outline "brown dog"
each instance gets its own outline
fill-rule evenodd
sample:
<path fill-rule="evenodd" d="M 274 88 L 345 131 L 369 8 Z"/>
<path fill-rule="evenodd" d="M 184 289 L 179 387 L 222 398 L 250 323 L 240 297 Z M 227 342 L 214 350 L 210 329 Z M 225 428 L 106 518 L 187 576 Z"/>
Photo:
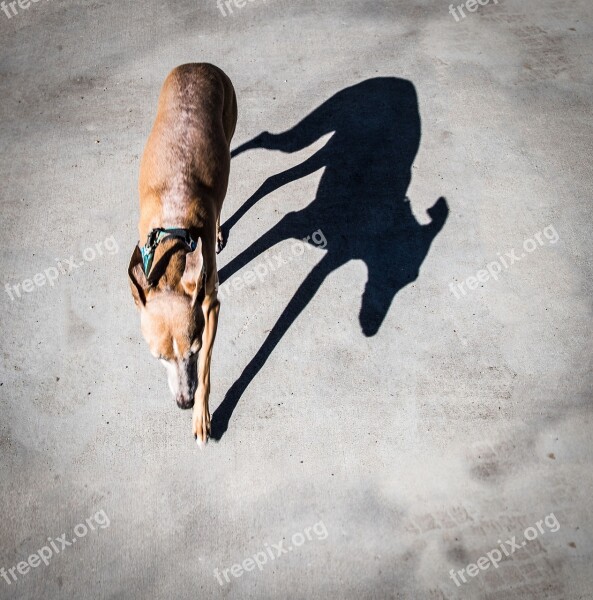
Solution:
<path fill-rule="evenodd" d="M 160 94 L 156 119 L 141 161 L 139 186 L 140 204 L 139 235 L 147 244 L 134 249 L 128 270 L 133 297 L 141 315 L 141 330 L 153 356 L 160 359 L 167 369 L 170 388 L 180 408 L 193 408 L 193 432 L 199 445 L 206 442 L 210 431 L 209 395 L 211 354 L 216 333 L 219 309 L 216 252 L 224 245 L 220 228 L 220 214 L 227 188 L 230 165 L 229 145 L 235 129 L 237 110 L 235 93 L 229 78 L 217 67 L 207 64 L 187 64 L 175 68 L 165 80 Z"/>

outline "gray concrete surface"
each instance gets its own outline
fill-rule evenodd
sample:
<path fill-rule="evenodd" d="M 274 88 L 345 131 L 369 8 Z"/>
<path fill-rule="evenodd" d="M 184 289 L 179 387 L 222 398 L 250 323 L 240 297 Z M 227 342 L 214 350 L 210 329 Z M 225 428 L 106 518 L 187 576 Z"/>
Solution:
<path fill-rule="evenodd" d="M 2 360 L 0 382 L 0 566 L 16 575 L 0 579 L 0 598 L 194 599 L 199 598 L 399 598 L 412 599 L 593 598 L 591 495 L 591 194 L 592 190 L 591 5 L 587 0 L 494 0 L 456 22 L 445 2 L 299 2 L 254 0 L 224 17 L 213 1 L 138 2 L 42 0 L 8 18 L 0 11 L 0 189 L 2 228 L 0 247 Z M 418 222 L 428 224 L 427 209 L 445 195 L 450 212 L 413 281 L 398 292 L 376 334 L 364 335 L 359 317 L 368 265 L 353 259 L 330 274 L 242 393 L 223 436 L 200 453 L 190 435 L 190 413 L 178 410 L 169 394 L 164 371 L 144 347 L 125 272 L 136 239 L 138 161 L 153 118 L 160 84 L 172 66 L 193 61 L 211 61 L 226 70 L 236 86 L 240 112 L 235 147 L 265 130 L 277 133 L 289 129 L 339 91 L 375 76 L 410 80 L 416 91 L 423 132 L 407 193 Z M 328 250 L 314 248 L 224 299 L 213 363 L 212 410 L 217 408 L 259 349 L 301 283 L 337 240 L 326 232 Z M 287 214 L 305 208 L 316 196 L 322 169 L 269 193 L 238 221 L 218 262 L 222 268 Z M 256 149 L 234 158 L 224 217 L 229 218 L 269 177 L 312 156 L 330 138 L 328 134 L 293 154 Z M 449 577 L 514 537 L 521 546 L 497 567 L 470 568 L 459 586 Z M 466 281 L 513 249 L 522 257 L 492 280 Z M 20 298 L 5 291 L 58 264 L 64 268 L 50 285 L 26 284 Z M 239 277 L 278 252 L 291 257 L 291 241 L 284 241 L 238 272 Z M 47 545 L 48 565 L 14 567 Z M 98 241 L 112 250 L 90 259 Z M 58 552 L 62 534 L 77 541 Z M 311 233 L 332 223 L 308 222 Z M 371 163 L 383 165 L 380 144 Z"/>

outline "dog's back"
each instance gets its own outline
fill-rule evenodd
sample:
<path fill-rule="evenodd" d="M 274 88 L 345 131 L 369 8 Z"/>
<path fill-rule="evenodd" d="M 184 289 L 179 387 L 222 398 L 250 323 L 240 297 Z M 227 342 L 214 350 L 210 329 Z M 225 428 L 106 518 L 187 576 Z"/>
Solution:
<path fill-rule="evenodd" d="M 205 221 L 214 218 L 220 211 L 227 187 L 230 164 L 229 144 L 235 129 L 237 110 L 235 93 L 230 79 L 217 67 L 204 63 L 180 65 L 170 73 L 163 84 L 158 103 L 157 115 L 142 157 L 139 188 L 142 218 L 139 227 L 142 240 L 154 225 L 153 219 L 157 219 L 165 226 L 201 227 Z"/>

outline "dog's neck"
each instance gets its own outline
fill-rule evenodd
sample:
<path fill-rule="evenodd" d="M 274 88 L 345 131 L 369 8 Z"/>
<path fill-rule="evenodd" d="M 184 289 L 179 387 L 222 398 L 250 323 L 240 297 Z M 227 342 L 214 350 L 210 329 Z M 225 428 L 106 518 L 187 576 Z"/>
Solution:
<path fill-rule="evenodd" d="M 165 289 L 175 289 L 179 286 L 184 272 L 186 261 L 186 257 L 188 250 L 186 245 L 179 238 L 168 238 L 159 243 L 154 252 L 154 257 L 150 274 L 150 279 L 154 288 L 162 290 Z"/>

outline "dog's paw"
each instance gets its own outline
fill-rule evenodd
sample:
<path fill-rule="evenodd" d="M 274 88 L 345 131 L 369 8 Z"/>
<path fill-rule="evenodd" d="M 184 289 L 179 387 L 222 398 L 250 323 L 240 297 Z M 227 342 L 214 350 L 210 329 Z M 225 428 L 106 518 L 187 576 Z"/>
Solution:
<path fill-rule="evenodd" d="M 211 418 L 208 410 L 198 411 L 194 407 L 194 412 L 192 418 L 192 426 L 193 434 L 197 444 L 201 448 L 206 444 L 210 435 L 211 425 Z"/>
<path fill-rule="evenodd" d="M 217 254 L 221 252 L 224 247 L 226 243 L 226 241 L 222 230 L 219 226 L 217 233 L 216 252 Z"/>

